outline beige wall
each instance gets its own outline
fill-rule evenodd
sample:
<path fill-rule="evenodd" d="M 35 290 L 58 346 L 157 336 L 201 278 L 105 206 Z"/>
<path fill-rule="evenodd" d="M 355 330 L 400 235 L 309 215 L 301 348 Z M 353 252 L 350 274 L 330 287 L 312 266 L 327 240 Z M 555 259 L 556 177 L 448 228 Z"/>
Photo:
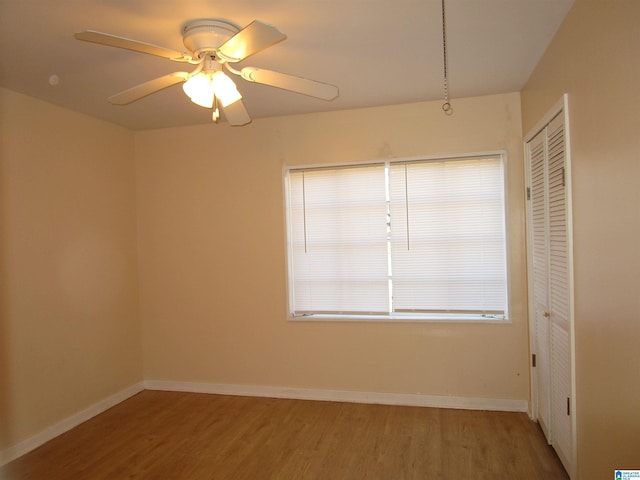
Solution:
<path fill-rule="evenodd" d="M 255 121 L 250 127 L 204 126 L 133 133 L 2 89 L 0 93 L 0 451 L 142 378 L 170 380 L 521 399 L 528 399 L 528 371 L 520 105 L 519 94 L 456 100 L 454 117 L 444 117 L 438 102 Z M 508 150 L 509 254 L 512 325 L 303 323 L 286 321 L 285 258 L 281 175 L 283 165 L 350 161 L 497 149 Z M 638 468 L 640 339 L 640 188 L 639 92 L 640 4 L 637 0 L 578 0 L 522 93 L 522 124 L 526 133 L 566 91 L 570 97 L 575 251 L 578 460 L 580 479 L 610 478 L 614 468 Z M 139 227 L 140 319 L 137 312 L 136 221 Z M 142 356 L 139 319 L 143 333 Z"/>
<path fill-rule="evenodd" d="M 141 380 L 142 366 L 137 300 L 137 290 L 134 143 L 133 132 L 0 88 L 0 408 L 0 451 L 19 442 Z"/>
<path fill-rule="evenodd" d="M 569 95 L 570 127 L 573 173 L 574 241 L 578 473 L 581 480 L 611 478 L 615 468 L 640 469 L 640 134 L 640 3 L 636 0 L 578 0 L 522 92 L 523 125 L 525 134 L 566 91 Z"/>
<path fill-rule="evenodd" d="M 136 132 L 136 148 L 140 267 L 140 299 L 146 379 L 379 392 L 406 393 L 528 400 L 529 391 L 524 240 L 522 146 L 519 93 L 454 101 L 455 115 L 446 117 L 437 102 L 258 120 L 244 128 L 230 128 L 226 124 Z M 283 166 L 497 150 L 508 150 L 509 257 L 512 325 L 490 325 L 439 323 L 425 324 L 287 322 L 282 173 Z"/>

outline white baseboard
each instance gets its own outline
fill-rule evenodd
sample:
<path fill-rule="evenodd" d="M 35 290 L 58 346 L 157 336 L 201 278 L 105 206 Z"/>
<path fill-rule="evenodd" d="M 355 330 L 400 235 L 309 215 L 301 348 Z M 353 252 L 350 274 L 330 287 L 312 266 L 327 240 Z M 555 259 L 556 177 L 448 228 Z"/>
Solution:
<path fill-rule="evenodd" d="M 525 400 L 499 399 L 413 394 L 347 391 L 259 386 L 164 381 L 160 380 L 148 380 L 144 382 L 144 389 L 151 390 L 172 391 L 229 395 L 328 401 L 374 404 L 412 406 L 476 410 L 521 412 L 527 412 L 529 403 Z"/>
<path fill-rule="evenodd" d="M 0 451 L 0 466 L 4 465 L 9 462 L 29 452 L 82 423 L 92 418 L 138 393 L 144 389 L 143 383 L 138 383 L 112 395 L 65 419 L 47 428 L 33 436 L 5 450 Z"/>

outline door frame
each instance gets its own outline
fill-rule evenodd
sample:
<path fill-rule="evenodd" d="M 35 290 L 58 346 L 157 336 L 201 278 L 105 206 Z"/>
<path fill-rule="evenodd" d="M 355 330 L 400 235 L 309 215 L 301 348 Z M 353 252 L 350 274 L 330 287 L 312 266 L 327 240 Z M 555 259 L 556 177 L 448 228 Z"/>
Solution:
<path fill-rule="evenodd" d="M 567 250 L 569 293 L 569 341 L 571 365 L 570 370 L 570 399 L 571 449 L 569 461 L 570 465 L 568 473 L 571 479 L 576 478 L 577 454 L 577 417 L 575 346 L 574 282 L 573 241 L 571 147 L 569 121 L 569 95 L 565 92 L 560 99 L 546 113 L 541 119 L 523 138 L 525 182 L 526 187 L 531 186 L 529 158 L 526 145 L 539 133 L 559 114 L 564 115 L 565 154 L 567 219 Z M 529 363 L 530 375 L 530 388 L 529 415 L 532 420 L 538 421 L 538 410 L 536 401 L 538 388 L 536 375 L 530 354 L 535 351 L 535 318 L 533 298 L 532 261 L 531 241 L 530 237 L 532 221 L 528 202 L 525 198 L 526 212 L 526 221 L 528 304 L 529 343 L 530 359 Z"/>

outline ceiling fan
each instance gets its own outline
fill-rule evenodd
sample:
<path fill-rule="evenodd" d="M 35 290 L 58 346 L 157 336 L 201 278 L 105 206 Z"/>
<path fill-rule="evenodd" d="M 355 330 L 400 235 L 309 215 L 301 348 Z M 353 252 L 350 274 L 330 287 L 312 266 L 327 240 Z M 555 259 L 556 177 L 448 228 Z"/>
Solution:
<path fill-rule="evenodd" d="M 275 26 L 256 20 L 243 28 L 225 20 L 217 19 L 200 19 L 187 22 L 182 28 L 183 42 L 190 54 L 143 42 L 92 30 L 86 30 L 75 33 L 76 39 L 153 55 L 196 66 L 192 72 L 174 72 L 133 87 L 109 97 L 108 101 L 115 105 L 125 105 L 179 83 L 184 83 L 183 89 L 194 103 L 213 110 L 213 122 L 219 119 L 219 106 L 223 111 L 229 123 L 237 126 L 249 123 L 251 119 L 242 101 L 242 97 L 233 81 L 224 70 L 251 82 L 272 86 L 329 101 L 338 96 L 338 88 L 333 85 L 283 73 L 252 67 L 245 67 L 238 70 L 230 66 L 285 39 L 286 35 Z"/>

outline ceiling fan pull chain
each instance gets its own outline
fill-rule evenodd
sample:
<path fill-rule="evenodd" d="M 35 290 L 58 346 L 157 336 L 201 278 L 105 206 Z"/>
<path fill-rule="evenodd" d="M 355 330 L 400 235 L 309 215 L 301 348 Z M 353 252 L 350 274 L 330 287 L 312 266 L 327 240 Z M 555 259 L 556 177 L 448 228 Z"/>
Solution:
<path fill-rule="evenodd" d="M 442 106 L 443 111 L 448 115 L 453 115 L 453 109 L 449 101 L 449 88 L 448 81 L 447 58 L 446 29 L 445 6 L 445 0 L 442 0 L 441 4 L 442 6 L 442 23 L 443 45 L 443 70 L 444 74 L 443 78 L 444 96 L 444 102 Z"/>
<path fill-rule="evenodd" d="M 217 123 L 220 116 L 217 99 L 214 95 L 214 99 L 212 111 L 212 122 Z"/>

